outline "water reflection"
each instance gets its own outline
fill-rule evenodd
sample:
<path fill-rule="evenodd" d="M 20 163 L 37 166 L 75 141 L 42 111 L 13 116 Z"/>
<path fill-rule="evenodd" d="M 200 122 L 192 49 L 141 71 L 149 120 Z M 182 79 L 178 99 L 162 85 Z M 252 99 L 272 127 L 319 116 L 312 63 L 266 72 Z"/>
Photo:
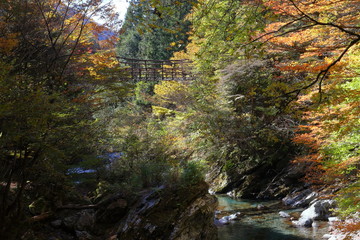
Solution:
<path fill-rule="evenodd" d="M 272 228 L 264 227 L 259 227 L 258 225 L 243 223 L 237 223 L 233 224 L 227 225 L 219 227 L 218 231 L 219 235 L 219 239 L 224 240 L 310 240 L 313 238 L 306 238 L 299 236 L 284 233 Z"/>
<path fill-rule="evenodd" d="M 240 217 L 240 220 L 232 222 L 228 225 L 219 226 L 218 231 L 219 239 L 222 240 L 320 240 L 324 234 L 328 232 L 328 223 L 324 222 L 318 222 L 317 227 L 309 228 L 297 228 L 292 225 L 289 219 L 281 218 L 278 213 L 281 210 L 288 212 L 293 212 L 294 210 L 275 209 L 273 212 L 243 216 Z M 267 206 L 273 205 L 278 201 L 265 201 L 267 202 L 248 200 L 236 200 L 223 196 L 218 196 L 219 206 L 219 210 L 232 212 L 237 211 L 244 212 L 255 208 L 260 204 Z"/>

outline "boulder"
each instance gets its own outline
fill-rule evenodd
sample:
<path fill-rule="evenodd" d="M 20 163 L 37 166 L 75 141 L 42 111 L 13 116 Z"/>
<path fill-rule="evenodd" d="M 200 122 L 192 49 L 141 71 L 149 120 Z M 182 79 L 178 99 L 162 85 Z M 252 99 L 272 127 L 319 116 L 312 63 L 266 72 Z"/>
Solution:
<path fill-rule="evenodd" d="M 79 217 L 75 225 L 75 229 L 80 231 L 91 230 L 93 227 L 95 222 L 94 211 L 92 210 L 84 210 L 80 212 Z"/>
<path fill-rule="evenodd" d="M 292 221 L 292 222 L 295 226 L 304 227 L 312 227 L 313 221 L 313 219 L 309 218 L 300 218 L 300 219 L 296 221 Z"/>
<path fill-rule="evenodd" d="M 292 207 L 304 207 L 309 205 L 313 201 L 317 198 L 318 194 L 319 193 L 313 192 L 312 192 L 306 196 L 302 199 L 301 198 L 298 202 L 297 200 L 293 205 L 292 203 Z"/>
<path fill-rule="evenodd" d="M 94 214 L 94 210 L 88 209 L 87 210 L 83 210 L 79 212 L 73 213 L 72 215 L 66 216 L 63 220 L 59 220 L 51 222 L 51 225 L 60 227 L 60 224 L 62 227 L 63 225 L 66 230 L 73 231 L 77 230 L 78 231 L 92 230 L 94 226 L 95 220 Z M 61 224 L 62 221 L 62 225 Z"/>
<path fill-rule="evenodd" d="M 293 224 L 297 226 L 302 226 L 309 227 L 313 224 L 313 220 L 327 220 L 331 213 L 331 208 L 335 206 L 335 201 L 333 200 L 319 200 L 315 202 L 311 205 L 311 206 L 302 212 L 298 221 L 293 221 Z"/>
<path fill-rule="evenodd" d="M 279 214 L 281 217 L 286 218 L 290 218 L 291 217 L 290 214 L 287 213 L 283 211 L 280 211 Z"/>
<path fill-rule="evenodd" d="M 224 216 L 221 218 L 217 220 L 216 218 L 215 220 L 215 225 L 224 225 L 228 224 L 232 221 L 237 220 L 241 214 L 240 212 L 236 212 L 236 213 L 226 216 Z"/>
<path fill-rule="evenodd" d="M 206 195 L 198 198 L 189 206 L 186 209 L 180 216 L 175 223 L 175 227 L 171 234 L 169 239 L 180 240 L 196 239 L 200 240 L 205 239 L 217 239 L 217 230 L 214 225 L 213 222 L 212 214 L 217 205 L 217 199 L 210 195 Z M 199 229 L 203 229 L 200 232 Z"/>
<path fill-rule="evenodd" d="M 328 221 L 330 225 L 332 225 L 337 222 L 342 221 L 337 217 L 328 217 Z"/>
<path fill-rule="evenodd" d="M 230 223 L 230 221 L 227 217 L 223 217 L 218 220 L 215 220 L 215 224 L 218 225 L 226 225 Z"/>
<path fill-rule="evenodd" d="M 58 220 L 51 221 L 50 225 L 51 223 L 51 227 L 52 226 L 56 228 L 57 228 L 61 227 L 62 223 L 62 220 L 58 219 Z"/>
<path fill-rule="evenodd" d="M 331 209 L 335 207 L 335 201 L 333 200 L 319 200 L 312 204 L 310 208 L 313 207 L 313 211 L 314 211 L 316 215 L 314 218 L 316 220 L 328 220 L 328 219 L 331 215 L 332 214 Z"/>
<path fill-rule="evenodd" d="M 301 212 L 297 211 L 295 212 L 293 212 L 289 213 L 291 221 L 292 220 L 298 220 L 300 218 Z"/>
<path fill-rule="evenodd" d="M 238 218 L 242 215 L 241 214 L 240 212 L 236 212 L 236 213 L 229 215 L 229 219 L 231 220 L 235 220 L 240 219 Z"/>
<path fill-rule="evenodd" d="M 230 180 L 226 172 L 220 172 L 222 173 L 218 173 L 218 175 L 210 180 L 207 181 L 210 183 L 210 189 L 209 187 L 210 194 L 214 194 L 220 192 L 222 192 L 224 188 L 225 188 L 230 184 Z"/>
<path fill-rule="evenodd" d="M 231 196 L 237 198 L 237 197 L 248 198 L 255 198 L 257 195 L 265 185 L 268 180 L 264 177 L 268 171 L 268 167 L 261 163 L 261 164 L 255 162 L 245 158 L 243 164 L 240 166 L 237 165 L 230 169 L 225 170 L 222 166 L 213 166 L 213 167 L 209 174 L 207 174 L 206 180 L 210 185 L 210 189 L 214 192 L 218 194 L 224 194 L 230 192 Z"/>
<path fill-rule="evenodd" d="M 322 237 L 322 238 L 327 239 L 331 238 L 333 236 L 330 234 L 324 234 Z"/>
<path fill-rule="evenodd" d="M 79 240 L 91 240 L 95 238 L 89 233 L 85 231 L 80 231 L 76 230 L 75 232 L 76 236 L 78 239 Z"/>
<path fill-rule="evenodd" d="M 75 226 L 79 218 L 79 215 L 78 214 L 74 214 L 69 216 L 68 216 L 64 218 L 62 222 L 63 222 L 63 226 L 68 230 L 73 231 L 75 230 Z"/>
<path fill-rule="evenodd" d="M 129 239 L 146 240 L 150 239 L 155 240 L 165 239 L 172 240 L 201 240 L 205 239 L 209 240 L 213 240 L 217 239 L 217 231 L 213 221 L 215 209 L 217 205 L 217 199 L 208 193 L 207 186 L 204 182 L 195 186 L 191 186 L 186 188 L 179 186 L 175 189 L 163 189 L 151 190 L 144 192 L 142 196 L 136 204 L 131 209 L 120 226 L 117 235 L 118 239 L 126 240 Z"/>
<path fill-rule="evenodd" d="M 262 204 L 259 204 L 255 207 L 259 210 L 264 210 L 269 208 L 267 207 L 266 206 Z"/>
<path fill-rule="evenodd" d="M 128 210 L 128 204 L 126 200 L 121 198 L 116 199 L 116 198 L 112 200 L 114 201 L 106 201 L 107 204 L 103 203 L 99 203 L 101 207 L 97 210 L 95 215 L 96 217 L 96 222 L 101 223 L 113 223 L 117 222 L 123 218 L 126 214 Z"/>
<path fill-rule="evenodd" d="M 309 205 L 318 195 L 317 193 L 312 191 L 309 189 L 304 189 L 306 190 L 295 191 L 284 198 L 282 200 L 285 205 L 295 207 L 305 207 Z"/>

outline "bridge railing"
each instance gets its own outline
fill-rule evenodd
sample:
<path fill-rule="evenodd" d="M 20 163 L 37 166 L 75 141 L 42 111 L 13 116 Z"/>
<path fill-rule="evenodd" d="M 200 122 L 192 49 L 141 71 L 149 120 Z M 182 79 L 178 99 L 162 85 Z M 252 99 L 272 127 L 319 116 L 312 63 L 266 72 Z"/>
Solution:
<path fill-rule="evenodd" d="M 158 81 L 160 80 L 165 81 L 169 80 L 178 81 L 186 81 L 193 80 L 193 76 L 191 71 L 191 67 L 192 61 L 184 59 L 182 60 L 148 60 L 140 59 L 122 58 L 118 58 L 120 65 L 125 72 L 125 73 L 121 80 L 130 81 Z"/>

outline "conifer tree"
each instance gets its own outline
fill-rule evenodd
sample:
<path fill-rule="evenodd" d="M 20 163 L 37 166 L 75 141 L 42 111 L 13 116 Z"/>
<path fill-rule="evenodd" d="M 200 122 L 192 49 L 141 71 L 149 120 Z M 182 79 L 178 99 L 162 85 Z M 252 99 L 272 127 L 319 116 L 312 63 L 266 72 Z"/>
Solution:
<path fill-rule="evenodd" d="M 171 0 L 151 1 L 153 0 L 144 0 L 140 1 L 132 1 L 128 9 L 118 45 L 117 52 L 120 57 L 134 58 L 163 60 L 172 58 L 172 53 L 183 49 L 188 41 L 188 33 L 190 29 L 190 22 L 184 18 L 190 11 L 192 7 L 192 3 L 188 1 L 183 2 Z"/>

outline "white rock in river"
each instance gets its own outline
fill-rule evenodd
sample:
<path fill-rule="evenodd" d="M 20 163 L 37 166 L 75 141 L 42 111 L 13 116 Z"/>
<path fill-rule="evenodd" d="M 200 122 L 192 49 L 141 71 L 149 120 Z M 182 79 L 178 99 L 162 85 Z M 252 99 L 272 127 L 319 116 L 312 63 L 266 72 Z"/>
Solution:
<path fill-rule="evenodd" d="M 310 219 L 305 218 L 301 218 L 297 221 L 292 221 L 293 224 L 297 226 L 304 227 L 311 227 L 313 223 L 313 219 L 309 218 Z"/>
<path fill-rule="evenodd" d="M 236 212 L 236 213 L 229 215 L 228 218 L 230 220 L 234 220 L 238 219 L 238 217 L 242 214 L 240 212 Z"/>
<path fill-rule="evenodd" d="M 238 219 L 239 215 L 240 217 L 240 212 L 239 212 L 232 214 L 228 216 L 225 216 L 219 219 L 220 220 L 215 220 L 215 224 L 216 223 L 223 225 L 229 224 L 232 221 Z"/>
<path fill-rule="evenodd" d="M 327 218 L 330 213 L 330 208 L 334 206 L 335 202 L 332 200 L 319 200 L 314 203 L 308 208 L 302 212 L 299 220 L 297 221 L 293 221 L 293 222 L 296 226 L 300 226 L 311 227 L 313 222 L 313 220 L 322 220 L 327 219 Z"/>
<path fill-rule="evenodd" d="M 237 191 L 234 190 L 230 191 L 226 193 L 229 197 L 234 198 L 236 197 L 236 192 Z"/>
<path fill-rule="evenodd" d="M 337 217 L 328 217 L 328 220 L 330 224 L 334 224 L 332 223 L 337 222 L 341 220 Z"/>
<path fill-rule="evenodd" d="M 279 214 L 281 217 L 286 218 L 290 218 L 291 216 L 287 213 L 283 211 L 280 211 Z"/>
<path fill-rule="evenodd" d="M 256 208 L 259 210 L 262 210 L 268 208 L 262 204 L 258 204 Z"/>
<path fill-rule="evenodd" d="M 211 189 L 208 189 L 208 193 L 212 195 L 215 195 L 215 191 Z"/>
<path fill-rule="evenodd" d="M 228 217 L 229 216 L 225 216 L 218 220 L 219 223 L 225 225 L 230 223 L 230 221 Z"/>
<path fill-rule="evenodd" d="M 330 234 L 325 234 L 321 237 L 327 239 L 328 239 L 332 237 L 332 235 Z"/>

